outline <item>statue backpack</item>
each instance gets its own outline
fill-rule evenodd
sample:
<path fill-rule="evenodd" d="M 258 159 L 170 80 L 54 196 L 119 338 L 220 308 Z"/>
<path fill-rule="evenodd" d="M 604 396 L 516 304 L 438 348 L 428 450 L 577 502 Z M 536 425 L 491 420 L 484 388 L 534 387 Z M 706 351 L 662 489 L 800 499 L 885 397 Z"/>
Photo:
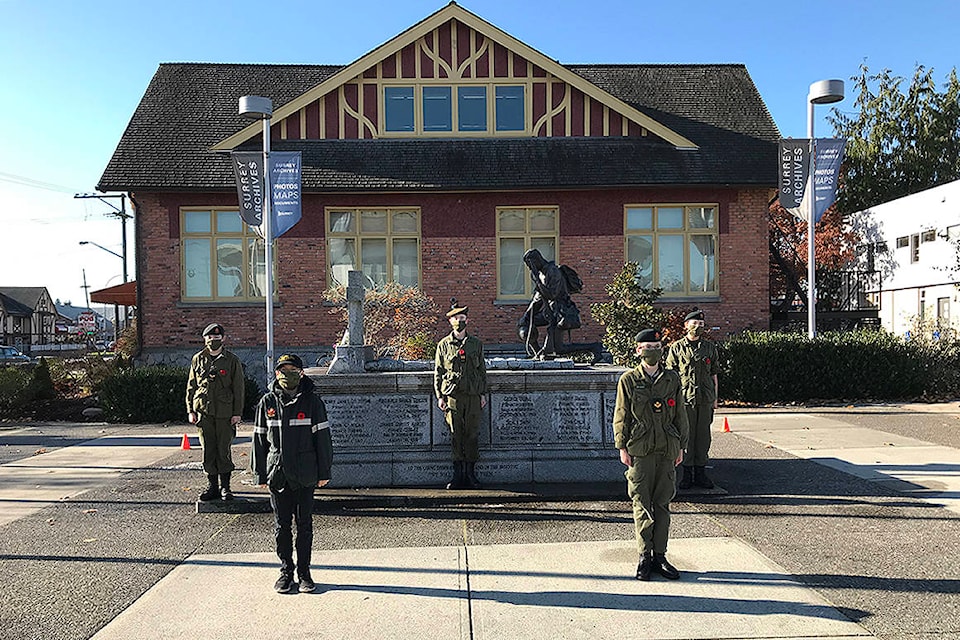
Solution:
<path fill-rule="evenodd" d="M 583 284 L 582 280 L 575 270 L 564 264 L 559 266 L 559 268 L 566 282 L 568 293 L 573 294 L 582 292 L 583 288 Z"/>

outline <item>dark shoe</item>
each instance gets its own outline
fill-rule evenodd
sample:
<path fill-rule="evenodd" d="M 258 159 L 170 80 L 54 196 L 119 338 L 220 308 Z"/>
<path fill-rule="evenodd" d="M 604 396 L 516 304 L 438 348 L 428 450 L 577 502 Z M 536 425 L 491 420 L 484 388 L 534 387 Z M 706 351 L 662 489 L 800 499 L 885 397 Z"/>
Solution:
<path fill-rule="evenodd" d="M 692 488 L 693 484 L 693 468 L 685 466 L 680 466 L 681 479 L 679 485 L 679 489 L 686 490 Z"/>
<path fill-rule="evenodd" d="M 475 470 L 476 462 L 465 462 L 465 483 L 468 488 L 473 489 L 480 489 L 482 488 L 481 484 L 476 476 Z"/>
<path fill-rule="evenodd" d="M 654 554 L 652 562 L 652 569 L 665 578 L 672 580 L 679 579 L 680 575 L 679 571 L 667 561 L 664 554 Z"/>
<path fill-rule="evenodd" d="M 230 473 L 226 473 L 224 474 L 220 474 L 221 486 L 220 496 L 223 501 L 229 501 L 235 499 L 230 487 Z"/>
<path fill-rule="evenodd" d="M 216 474 L 208 474 L 208 485 L 204 492 L 200 494 L 199 499 L 201 501 L 211 501 L 219 498 L 221 494 L 220 493 L 218 478 Z"/>
<path fill-rule="evenodd" d="M 715 485 L 708 477 L 705 471 L 705 467 L 699 466 L 694 468 L 694 473 L 693 484 L 698 487 L 706 489 L 712 489 Z"/>
<path fill-rule="evenodd" d="M 303 593 L 309 593 L 315 591 L 316 585 L 309 573 L 305 574 L 302 574 L 299 579 L 299 591 Z"/>
<path fill-rule="evenodd" d="M 456 461 L 453 463 L 454 467 L 454 474 L 452 480 L 445 486 L 448 490 L 465 488 L 465 463 L 460 461 Z"/>
<path fill-rule="evenodd" d="M 643 581 L 649 581 L 653 567 L 653 557 L 651 553 L 645 553 L 641 555 L 636 574 L 636 579 Z"/>
<path fill-rule="evenodd" d="M 293 590 L 294 584 L 292 575 L 287 573 L 281 573 L 281 574 L 274 586 L 275 591 L 282 594 L 289 593 Z"/>

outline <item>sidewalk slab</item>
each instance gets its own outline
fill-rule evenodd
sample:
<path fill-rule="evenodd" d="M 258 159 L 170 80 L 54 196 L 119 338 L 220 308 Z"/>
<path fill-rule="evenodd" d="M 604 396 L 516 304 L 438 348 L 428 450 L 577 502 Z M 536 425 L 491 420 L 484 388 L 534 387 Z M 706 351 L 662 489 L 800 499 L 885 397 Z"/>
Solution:
<path fill-rule="evenodd" d="M 667 581 L 656 575 L 649 583 L 633 580 L 638 554 L 634 541 L 467 547 L 475 639 L 530 640 L 553 637 L 595 639 L 648 638 L 678 639 L 697 638 L 871 637 L 863 628 L 846 618 L 814 592 L 794 581 L 785 571 L 742 542 L 729 538 L 671 539 L 668 557 L 681 573 L 680 581 Z"/>
<path fill-rule="evenodd" d="M 280 567 L 274 553 L 191 556 L 95 635 L 91 640 L 125 640 L 144 637 L 144 630 L 149 630 L 149 637 L 156 640 L 179 640 L 183 638 L 232 639 L 240 637 L 335 640 L 436 638 L 466 640 L 470 639 L 465 579 L 464 552 L 462 547 L 371 549 L 313 552 L 313 575 L 318 589 L 312 593 L 277 594 L 272 588 Z"/>
<path fill-rule="evenodd" d="M 11 462 L 0 466 L 0 527 L 68 497 L 73 497 L 129 471 L 150 465 L 171 455 L 174 451 L 171 437 L 167 435 L 142 435 L 136 436 L 109 436 Z"/>
<path fill-rule="evenodd" d="M 779 449 L 795 456 L 880 484 L 904 494 L 960 513 L 960 450 L 874 429 L 856 427 L 836 419 L 797 413 L 769 415 L 758 414 L 737 416 L 737 434 Z"/>
<path fill-rule="evenodd" d="M 633 579 L 638 556 L 633 541 L 316 551 L 312 562 L 319 589 L 313 594 L 278 595 L 271 588 L 277 574 L 277 559 L 268 553 L 191 556 L 94 636 L 94 640 L 110 640 L 140 637 L 147 628 L 152 638 L 233 638 L 256 630 L 265 637 L 367 640 L 371 638 L 532 639 L 583 638 L 598 640 L 630 638 L 870 638 L 863 628 L 847 619 L 813 591 L 798 584 L 779 567 L 745 544 L 727 537 L 671 540 L 670 558 L 684 574 L 680 581 L 671 582 L 658 578 L 644 584 Z"/>

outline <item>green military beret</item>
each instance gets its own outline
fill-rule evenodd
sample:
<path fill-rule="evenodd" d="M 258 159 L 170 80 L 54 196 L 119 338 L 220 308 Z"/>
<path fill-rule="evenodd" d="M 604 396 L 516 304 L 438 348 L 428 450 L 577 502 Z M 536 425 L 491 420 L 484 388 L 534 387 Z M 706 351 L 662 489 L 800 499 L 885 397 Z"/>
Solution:
<path fill-rule="evenodd" d="M 205 337 L 208 335 L 224 335 L 224 329 L 220 324 L 216 323 L 211 323 L 205 327 L 202 333 L 202 336 Z"/>
<path fill-rule="evenodd" d="M 703 311 L 698 309 L 691 312 L 686 315 L 684 319 L 684 322 L 691 320 L 704 320 L 704 315 Z"/>

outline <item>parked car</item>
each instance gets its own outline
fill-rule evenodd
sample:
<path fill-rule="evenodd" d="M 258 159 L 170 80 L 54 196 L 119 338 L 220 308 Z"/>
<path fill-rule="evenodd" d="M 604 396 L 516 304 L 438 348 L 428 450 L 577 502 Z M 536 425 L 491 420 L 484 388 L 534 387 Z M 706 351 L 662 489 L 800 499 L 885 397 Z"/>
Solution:
<path fill-rule="evenodd" d="M 7 365 L 13 365 L 33 362 L 29 356 L 23 354 L 19 350 L 12 346 L 0 345 L 0 366 Z"/>

